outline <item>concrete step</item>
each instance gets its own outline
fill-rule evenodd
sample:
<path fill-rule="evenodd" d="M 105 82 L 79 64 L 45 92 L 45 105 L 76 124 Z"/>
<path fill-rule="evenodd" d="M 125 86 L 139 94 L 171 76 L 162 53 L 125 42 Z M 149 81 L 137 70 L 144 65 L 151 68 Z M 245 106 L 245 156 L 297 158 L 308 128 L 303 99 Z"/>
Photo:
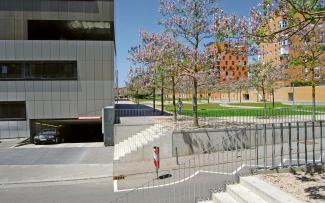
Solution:
<path fill-rule="evenodd" d="M 235 184 L 237 185 L 228 185 L 226 191 L 227 189 L 227 193 L 235 200 L 240 203 L 268 203 L 264 199 L 260 197 L 252 191 L 240 184 Z"/>
<path fill-rule="evenodd" d="M 237 203 L 237 201 L 230 196 L 229 193 L 224 192 L 222 193 L 216 193 L 212 194 L 212 199 L 214 203 Z"/>
<path fill-rule="evenodd" d="M 169 129 L 159 124 L 154 124 L 156 125 L 152 126 L 145 130 L 140 132 L 129 138 L 115 145 L 114 152 L 114 160 L 118 160 L 123 157 L 124 157 L 129 154 L 136 151 L 146 145 L 152 142 L 156 139 L 157 139 L 166 135 Z"/>
<path fill-rule="evenodd" d="M 267 183 L 256 177 L 252 176 L 248 177 L 244 177 L 240 178 L 241 185 L 245 186 L 247 188 L 255 193 L 264 199 L 265 201 L 275 203 L 299 203 L 301 202 L 297 200 L 288 194 L 275 187 L 274 186 Z"/>

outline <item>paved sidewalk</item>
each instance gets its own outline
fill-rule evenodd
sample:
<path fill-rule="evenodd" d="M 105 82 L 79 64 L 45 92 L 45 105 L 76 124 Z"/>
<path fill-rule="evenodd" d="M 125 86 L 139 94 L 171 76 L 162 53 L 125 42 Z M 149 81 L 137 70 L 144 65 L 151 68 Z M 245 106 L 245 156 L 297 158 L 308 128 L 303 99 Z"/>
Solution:
<path fill-rule="evenodd" d="M 77 180 L 96 179 L 103 178 L 112 177 L 113 168 L 112 164 L 72 164 L 70 165 L 4 165 L 0 166 L 0 185 L 24 184 L 31 183 L 54 182 Z"/>

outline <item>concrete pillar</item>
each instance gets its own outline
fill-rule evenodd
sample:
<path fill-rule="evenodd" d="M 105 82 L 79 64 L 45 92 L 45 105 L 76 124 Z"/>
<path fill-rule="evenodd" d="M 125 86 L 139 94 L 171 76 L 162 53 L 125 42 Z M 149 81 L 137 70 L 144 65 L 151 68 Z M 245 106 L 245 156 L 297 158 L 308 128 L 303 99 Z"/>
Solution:
<path fill-rule="evenodd" d="M 114 106 L 108 106 L 102 109 L 102 129 L 104 144 L 106 146 L 114 146 L 114 129 L 115 111 Z"/>

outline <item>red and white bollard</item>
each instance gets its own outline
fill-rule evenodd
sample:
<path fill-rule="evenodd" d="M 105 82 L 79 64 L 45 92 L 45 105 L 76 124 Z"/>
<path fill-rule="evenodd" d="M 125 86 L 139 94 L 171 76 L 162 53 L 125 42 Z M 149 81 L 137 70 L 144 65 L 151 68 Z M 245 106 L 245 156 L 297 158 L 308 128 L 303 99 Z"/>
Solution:
<path fill-rule="evenodd" d="M 159 178 L 158 173 L 160 161 L 159 158 L 159 147 L 155 146 L 153 148 L 153 155 L 155 170 L 156 168 L 157 179 Z"/>

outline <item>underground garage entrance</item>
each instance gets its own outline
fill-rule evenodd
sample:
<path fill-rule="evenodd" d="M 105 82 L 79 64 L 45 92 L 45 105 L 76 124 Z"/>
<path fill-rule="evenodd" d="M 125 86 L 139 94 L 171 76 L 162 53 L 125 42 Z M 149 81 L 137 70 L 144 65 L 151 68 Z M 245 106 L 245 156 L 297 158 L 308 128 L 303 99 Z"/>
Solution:
<path fill-rule="evenodd" d="M 56 129 L 60 132 L 61 138 L 62 136 L 61 142 L 68 143 L 96 142 L 103 142 L 102 128 L 101 119 L 93 120 L 88 120 L 65 119 L 61 120 L 31 120 L 31 137 L 33 141 L 34 136 L 43 130 L 50 129 Z"/>

